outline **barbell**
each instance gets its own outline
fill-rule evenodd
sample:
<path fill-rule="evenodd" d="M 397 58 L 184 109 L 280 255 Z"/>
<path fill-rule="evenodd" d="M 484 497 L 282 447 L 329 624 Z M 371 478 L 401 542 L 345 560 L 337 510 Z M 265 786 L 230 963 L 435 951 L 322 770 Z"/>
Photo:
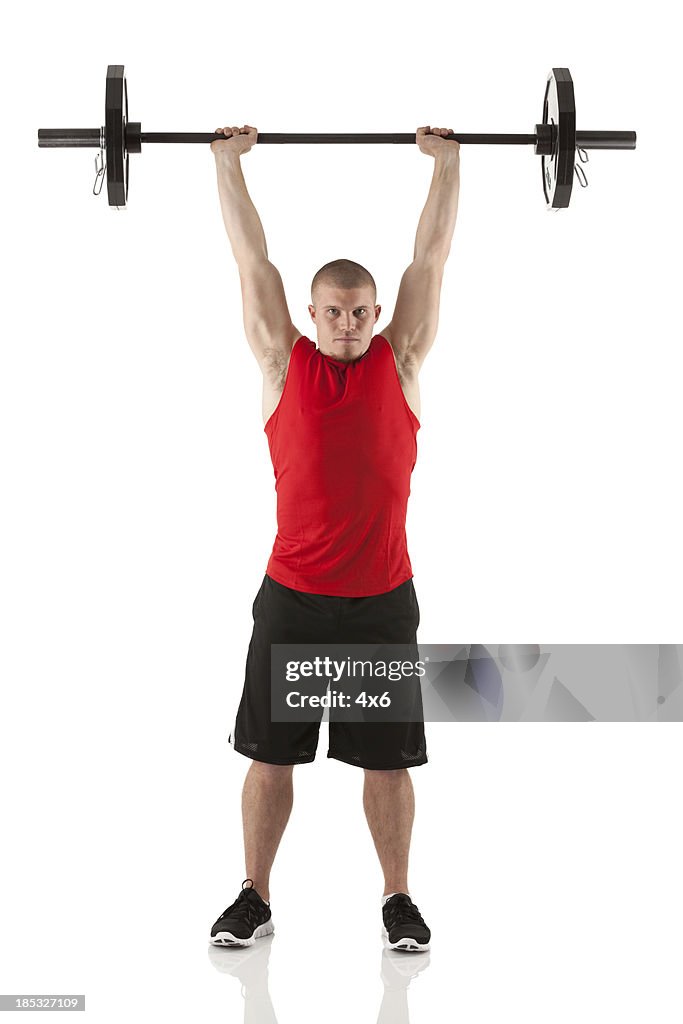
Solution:
<path fill-rule="evenodd" d="M 636 149 L 636 133 L 632 131 L 577 131 L 573 81 L 568 68 L 553 68 L 547 78 L 543 104 L 542 123 L 536 125 L 534 134 L 465 134 L 457 132 L 441 137 L 456 140 L 461 144 L 506 145 L 534 145 L 534 153 L 541 156 L 543 190 L 548 210 L 568 208 L 575 172 L 582 188 L 588 184 L 584 170 L 574 162 L 577 151 L 582 164 L 588 161 L 587 149 Z M 106 172 L 108 204 L 121 209 L 127 205 L 129 181 L 129 154 L 141 153 L 142 144 L 177 143 L 209 143 L 227 137 L 219 133 L 142 133 L 141 123 L 128 121 L 128 91 L 123 65 L 109 65 L 107 70 L 104 127 L 88 129 L 38 129 L 38 145 L 42 148 L 97 148 L 101 151 L 96 158 L 96 178 L 92 193 L 99 195 Z M 404 144 L 415 143 L 415 133 L 316 134 L 258 133 L 257 144 L 376 144 L 381 143 Z"/>

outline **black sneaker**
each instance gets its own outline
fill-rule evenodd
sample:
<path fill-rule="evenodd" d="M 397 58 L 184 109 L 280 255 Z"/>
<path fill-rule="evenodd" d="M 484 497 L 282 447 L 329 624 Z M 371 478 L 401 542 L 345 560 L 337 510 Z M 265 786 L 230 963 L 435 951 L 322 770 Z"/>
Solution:
<path fill-rule="evenodd" d="M 403 950 L 412 952 L 429 950 L 431 934 L 416 906 L 408 895 L 404 893 L 396 893 L 387 900 L 382 909 L 384 926 L 382 931 L 385 948 Z"/>
<path fill-rule="evenodd" d="M 211 928 L 210 941 L 214 945 L 243 947 L 253 945 L 256 939 L 275 932 L 269 904 L 264 901 L 253 887 L 253 879 L 245 879 L 242 890 L 234 903 L 227 908 Z M 244 888 L 246 882 L 252 883 L 249 887 Z"/>

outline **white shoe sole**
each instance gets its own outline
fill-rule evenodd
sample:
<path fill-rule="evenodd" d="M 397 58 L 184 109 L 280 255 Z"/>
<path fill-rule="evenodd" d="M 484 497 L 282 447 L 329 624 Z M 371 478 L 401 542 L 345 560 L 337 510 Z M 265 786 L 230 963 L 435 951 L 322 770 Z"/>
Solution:
<path fill-rule="evenodd" d="M 272 918 L 256 929 L 251 937 L 247 938 L 243 938 L 237 937 L 228 931 L 221 931 L 214 936 L 210 936 L 210 943 L 219 946 L 246 947 L 253 945 L 256 939 L 274 933 L 274 927 Z"/>
<path fill-rule="evenodd" d="M 382 929 L 382 936 L 385 948 L 389 949 L 393 949 L 411 952 L 426 952 L 430 950 L 430 943 L 420 943 L 415 939 L 408 937 L 402 938 L 394 943 L 390 943 L 387 930 L 384 926 Z"/>

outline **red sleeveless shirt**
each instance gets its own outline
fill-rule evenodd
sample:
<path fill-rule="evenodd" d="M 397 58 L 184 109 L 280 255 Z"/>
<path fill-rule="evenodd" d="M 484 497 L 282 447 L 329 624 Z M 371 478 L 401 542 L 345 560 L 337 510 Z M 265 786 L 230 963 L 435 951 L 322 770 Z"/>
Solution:
<path fill-rule="evenodd" d="M 390 591 L 412 577 L 405 528 L 410 479 L 417 455 L 416 435 L 421 425 L 408 405 L 399 382 L 393 351 L 384 336 L 376 335 L 363 355 L 349 364 L 325 355 L 304 335 L 294 343 L 280 402 L 264 426 L 274 470 L 277 496 L 277 534 L 265 573 L 284 586 L 314 594 L 349 597 L 370 596 Z"/>

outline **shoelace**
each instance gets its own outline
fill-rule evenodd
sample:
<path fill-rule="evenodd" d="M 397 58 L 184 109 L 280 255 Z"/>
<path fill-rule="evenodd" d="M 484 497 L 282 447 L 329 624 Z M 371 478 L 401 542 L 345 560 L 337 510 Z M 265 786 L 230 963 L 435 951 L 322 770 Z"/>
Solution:
<path fill-rule="evenodd" d="M 389 931 L 399 920 L 415 922 L 426 928 L 426 925 L 416 905 L 412 903 L 411 898 L 404 894 L 399 894 L 390 899 L 385 906 L 385 913 L 387 920 Z"/>
<path fill-rule="evenodd" d="M 255 920 L 260 910 L 260 900 L 255 892 L 252 888 L 243 888 L 235 902 L 224 911 L 219 920 L 229 915 L 239 919 L 244 919 L 250 924 Z M 251 879 L 247 879 L 244 881 L 251 881 Z M 250 893 L 254 893 L 253 897 Z"/>

